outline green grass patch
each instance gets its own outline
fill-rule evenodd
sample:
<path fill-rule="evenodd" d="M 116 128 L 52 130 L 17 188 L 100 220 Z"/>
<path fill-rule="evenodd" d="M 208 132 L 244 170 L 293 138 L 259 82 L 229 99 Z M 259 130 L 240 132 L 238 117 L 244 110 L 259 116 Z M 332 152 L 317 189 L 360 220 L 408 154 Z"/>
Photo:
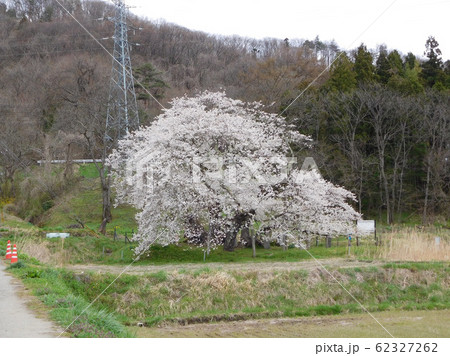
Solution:
<path fill-rule="evenodd" d="M 11 268 L 11 272 L 23 280 L 24 284 L 33 291 L 33 292 L 44 304 L 50 308 L 50 314 L 51 318 L 60 324 L 62 328 L 68 327 L 67 332 L 74 337 L 130 337 L 131 335 L 123 325 L 118 320 L 116 315 L 112 312 L 94 305 L 88 308 L 90 299 L 88 299 L 86 293 L 80 293 L 83 282 L 74 278 L 72 273 L 63 270 L 24 265 L 20 268 Z M 72 278 L 67 277 L 72 274 Z"/>
<path fill-rule="evenodd" d="M 12 264 L 6 268 L 8 269 L 6 270 L 18 269 L 25 268 L 26 266 L 26 264 L 22 261 L 18 261 L 17 263 Z"/>
<path fill-rule="evenodd" d="M 445 262 L 409 262 L 405 263 L 387 263 L 382 267 L 384 268 L 401 269 L 407 269 L 413 271 L 437 270 L 444 270 L 450 272 L 450 264 Z"/>
<path fill-rule="evenodd" d="M 87 227 L 94 230 L 98 230 L 102 219 L 102 194 L 98 170 L 94 164 L 85 164 L 78 167 L 78 177 L 69 191 L 58 197 L 39 219 L 39 226 L 46 230 L 67 230 L 67 226 L 77 224 L 77 219 L 81 220 Z M 107 227 L 109 233 L 113 232 L 115 226 L 120 234 L 128 233 L 130 236 L 132 229 L 136 230 L 137 226 L 134 218 L 136 213 L 135 209 L 127 205 L 123 205 L 112 209 L 113 220 Z"/>
<path fill-rule="evenodd" d="M 158 264 L 220 262 L 224 263 L 241 262 L 274 262 L 278 261 L 283 262 L 297 262 L 303 260 L 311 259 L 310 254 L 301 248 L 292 248 L 285 250 L 278 246 L 273 246 L 269 249 L 265 249 L 261 247 L 257 247 L 256 252 L 256 258 L 252 258 L 252 250 L 249 248 L 238 248 L 231 252 L 225 251 L 220 247 L 212 251 L 208 257 L 204 260 L 204 253 L 203 248 L 190 245 L 183 243 L 177 245 L 161 246 L 156 245 L 152 246 L 149 252 L 143 255 L 137 263 L 140 264 Z M 346 257 L 347 253 L 346 248 L 343 243 L 339 246 L 334 246 L 331 248 L 327 248 L 323 245 L 319 246 L 314 246 L 308 251 L 316 258 L 339 258 Z"/>
<path fill-rule="evenodd" d="M 97 167 L 92 163 L 88 164 L 86 164 L 80 165 L 78 170 L 81 177 L 89 179 L 99 178 L 100 175 L 99 174 Z"/>

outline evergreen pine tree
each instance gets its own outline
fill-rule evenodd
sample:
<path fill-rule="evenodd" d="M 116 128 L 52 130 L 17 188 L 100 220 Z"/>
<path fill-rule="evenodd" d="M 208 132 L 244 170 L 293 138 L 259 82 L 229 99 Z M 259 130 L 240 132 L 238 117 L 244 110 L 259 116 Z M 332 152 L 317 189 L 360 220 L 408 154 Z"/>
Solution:
<path fill-rule="evenodd" d="M 356 75 L 353 69 L 353 64 L 345 52 L 342 52 L 339 56 L 335 61 L 331 67 L 330 77 L 327 83 L 328 88 L 334 91 L 341 92 L 349 92 L 356 88 Z"/>
<path fill-rule="evenodd" d="M 386 48 L 383 45 L 381 48 L 380 46 L 379 54 L 376 63 L 376 72 L 377 80 L 381 83 L 386 84 L 388 81 L 391 75 L 390 70 L 390 65 Z"/>
<path fill-rule="evenodd" d="M 359 84 L 364 83 L 373 82 L 375 78 L 375 67 L 373 63 L 373 58 L 372 54 L 368 51 L 366 46 L 362 43 L 357 49 L 354 56 L 355 60 L 354 65 L 354 70 L 356 75 L 356 79 Z"/>
<path fill-rule="evenodd" d="M 426 50 L 424 53 L 428 59 L 428 60 L 422 63 L 422 77 L 424 84 L 428 87 L 433 87 L 438 84 L 438 86 L 443 84 L 442 82 L 444 75 L 442 58 L 441 57 L 442 54 L 439 48 L 439 44 L 437 40 L 431 35 L 426 42 Z"/>

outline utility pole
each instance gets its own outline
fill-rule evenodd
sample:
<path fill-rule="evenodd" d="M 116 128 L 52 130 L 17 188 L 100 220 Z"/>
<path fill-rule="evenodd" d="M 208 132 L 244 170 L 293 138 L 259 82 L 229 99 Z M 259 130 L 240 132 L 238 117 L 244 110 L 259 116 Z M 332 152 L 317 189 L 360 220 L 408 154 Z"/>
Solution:
<path fill-rule="evenodd" d="M 105 149 L 107 152 L 117 144 L 117 141 L 123 138 L 130 132 L 139 127 L 139 119 L 130 55 L 130 46 L 128 40 L 128 30 L 127 19 L 128 9 L 123 0 L 115 0 L 115 16 L 113 20 L 115 29 L 114 34 L 114 45 L 112 69 L 110 83 L 110 88 L 108 104 L 105 137 Z"/>

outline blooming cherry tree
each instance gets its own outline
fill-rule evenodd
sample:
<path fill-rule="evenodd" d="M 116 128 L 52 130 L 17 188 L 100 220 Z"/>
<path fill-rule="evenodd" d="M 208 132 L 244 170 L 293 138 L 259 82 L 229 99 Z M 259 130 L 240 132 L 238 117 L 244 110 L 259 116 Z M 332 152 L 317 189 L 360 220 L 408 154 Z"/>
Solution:
<path fill-rule="evenodd" d="M 348 200 L 354 200 L 353 194 L 324 180 L 316 170 L 303 171 L 295 168 L 288 156 L 292 155 L 291 146 L 308 147 L 311 140 L 293 129 L 279 116 L 262 111 L 259 103 L 250 104 L 228 98 L 224 93 L 205 92 L 193 97 L 184 97 L 173 100 L 169 109 L 159 116 L 151 126 L 136 131 L 120 142 L 118 148 L 111 154 L 109 161 L 117 194 L 115 203 L 128 203 L 140 209 L 137 218 L 139 229 L 134 238 L 140 242 L 137 253 L 144 251 L 157 239 L 160 244 L 177 243 L 182 236 L 207 236 L 206 243 L 210 245 L 224 244 L 225 249 L 233 249 L 238 231 L 255 223 L 272 233 L 272 239 L 287 234 L 303 240 L 309 234 L 328 234 L 347 233 L 359 215 L 348 205 Z"/>

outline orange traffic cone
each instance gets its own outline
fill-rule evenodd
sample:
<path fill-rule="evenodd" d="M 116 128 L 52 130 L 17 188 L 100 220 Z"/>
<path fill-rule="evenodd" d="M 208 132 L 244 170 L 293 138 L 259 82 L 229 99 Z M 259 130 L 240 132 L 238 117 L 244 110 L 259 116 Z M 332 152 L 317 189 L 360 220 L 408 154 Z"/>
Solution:
<path fill-rule="evenodd" d="M 15 243 L 13 246 L 13 250 L 11 258 L 11 264 L 18 262 L 17 250 L 16 245 Z"/>
<path fill-rule="evenodd" d="M 8 240 L 6 252 L 6 259 L 11 259 L 11 247 L 10 240 Z"/>

